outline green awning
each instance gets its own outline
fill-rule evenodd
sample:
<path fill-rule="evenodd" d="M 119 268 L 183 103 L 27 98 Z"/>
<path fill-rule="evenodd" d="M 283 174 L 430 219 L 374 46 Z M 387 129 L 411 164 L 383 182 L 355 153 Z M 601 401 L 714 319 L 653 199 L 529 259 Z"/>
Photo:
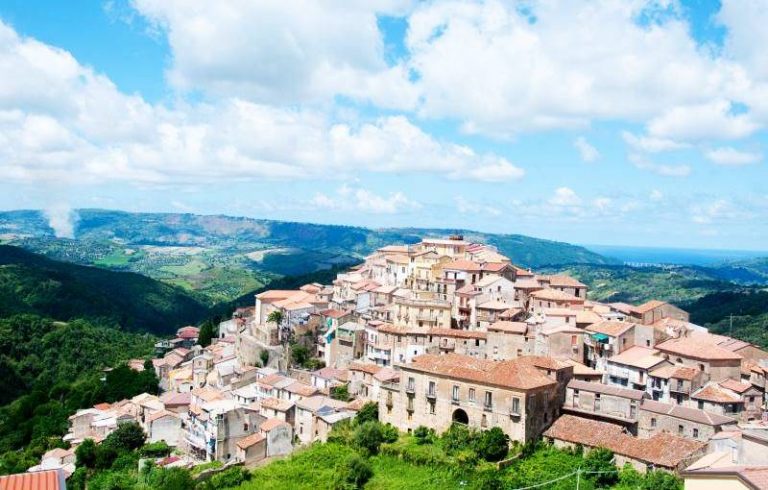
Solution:
<path fill-rule="evenodd" d="M 596 341 L 601 342 L 607 342 L 609 338 L 608 335 L 600 333 L 594 333 L 590 336 Z"/>

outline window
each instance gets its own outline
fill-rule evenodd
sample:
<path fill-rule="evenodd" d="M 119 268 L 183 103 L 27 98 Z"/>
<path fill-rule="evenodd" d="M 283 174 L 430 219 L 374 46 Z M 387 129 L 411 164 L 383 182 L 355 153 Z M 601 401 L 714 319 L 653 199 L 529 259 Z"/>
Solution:
<path fill-rule="evenodd" d="M 434 396 L 435 394 L 435 392 L 436 386 L 434 381 L 429 381 L 428 389 L 428 393 L 430 396 Z"/>
<path fill-rule="evenodd" d="M 574 346 L 578 345 L 578 339 L 577 335 L 572 335 L 571 338 L 571 345 Z"/>
<path fill-rule="evenodd" d="M 520 399 L 516 397 L 515 396 L 512 400 L 512 413 L 515 414 L 520 414 Z"/>
<path fill-rule="evenodd" d="M 574 390 L 573 397 L 573 403 L 574 407 L 579 408 L 579 392 L 578 390 Z"/>
<path fill-rule="evenodd" d="M 429 408 L 430 414 L 435 414 L 435 403 L 434 401 L 430 401 L 429 404 Z"/>
<path fill-rule="evenodd" d="M 700 400 L 698 402 L 698 409 L 700 410 L 704 410 L 704 402 Z"/>
<path fill-rule="evenodd" d="M 627 339 L 626 338 L 622 338 L 622 346 L 626 346 Z"/>
<path fill-rule="evenodd" d="M 492 406 L 492 393 L 486 390 L 485 395 L 484 404 L 485 408 L 491 408 Z"/>
<path fill-rule="evenodd" d="M 684 433 L 684 426 L 682 425 L 678 425 L 678 434 L 682 436 Z"/>
<path fill-rule="evenodd" d="M 487 427 L 487 418 L 486 414 L 482 414 L 481 422 L 481 426 L 483 427 Z"/>
<path fill-rule="evenodd" d="M 452 389 L 452 401 L 459 401 L 459 387 L 458 385 L 454 385 Z"/>
<path fill-rule="evenodd" d="M 407 386 L 407 391 L 414 391 L 415 389 L 415 378 L 409 376 Z"/>
<path fill-rule="evenodd" d="M 694 428 L 693 431 L 693 436 L 694 438 L 698 438 L 699 436 L 699 430 L 696 428 Z"/>
<path fill-rule="evenodd" d="M 705 368 L 704 364 L 699 364 L 699 370 L 702 372 L 706 371 L 705 370 Z"/>
<path fill-rule="evenodd" d="M 249 428 L 249 424 L 248 423 L 244 423 L 243 426 L 243 430 L 244 432 L 248 432 Z"/>
<path fill-rule="evenodd" d="M 657 422 L 656 418 L 651 418 L 651 419 L 650 423 L 652 428 L 656 428 L 657 426 Z"/>
<path fill-rule="evenodd" d="M 650 347 L 651 343 L 651 341 L 647 339 L 646 342 L 646 347 Z"/>
<path fill-rule="evenodd" d="M 637 405 L 635 401 L 632 401 L 630 405 L 630 410 L 629 417 L 632 419 L 636 418 L 637 414 Z"/>
<path fill-rule="evenodd" d="M 599 392 L 598 394 L 595 394 L 594 403 L 594 410 L 596 411 L 600 411 L 601 409 L 601 400 Z"/>
<path fill-rule="evenodd" d="M 474 402 L 475 400 L 475 389 L 470 387 L 468 395 L 469 401 Z"/>

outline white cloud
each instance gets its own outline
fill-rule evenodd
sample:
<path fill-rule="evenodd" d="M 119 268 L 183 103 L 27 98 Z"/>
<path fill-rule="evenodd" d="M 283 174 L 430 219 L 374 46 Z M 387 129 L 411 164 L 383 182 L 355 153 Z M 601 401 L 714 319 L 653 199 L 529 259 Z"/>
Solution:
<path fill-rule="evenodd" d="M 173 55 L 168 77 L 172 85 L 182 90 L 203 90 L 210 94 L 239 97 L 259 102 L 280 103 L 327 100 L 336 95 L 345 95 L 371 101 L 382 107 L 412 107 L 416 100 L 416 89 L 409 83 L 407 70 L 401 66 L 388 66 L 385 61 L 384 44 L 377 25 L 377 15 L 403 14 L 410 3 L 404 0 L 361 2 L 321 2 L 309 0 L 267 0 L 256 2 L 248 0 L 211 1 L 201 0 L 132 0 L 136 10 L 167 36 Z"/>
<path fill-rule="evenodd" d="M 411 210 L 417 210 L 421 208 L 421 204 L 408 198 L 401 192 L 395 192 L 385 196 L 377 194 L 367 189 L 361 188 L 352 188 L 343 184 L 333 197 L 323 193 L 317 193 L 308 203 L 312 207 L 336 211 L 353 211 L 374 214 L 393 214 Z"/>
<path fill-rule="evenodd" d="M 585 137 L 579 136 L 574 142 L 574 146 L 578 151 L 581 159 L 585 162 L 589 163 L 594 162 L 599 159 L 600 155 L 599 151 L 584 138 Z"/>
<path fill-rule="evenodd" d="M 407 45 L 412 55 L 409 64 L 417 74 L 422 100 L 420 111 L 424 116 L 462 118 L 468 131 L 508 134 L 528 130 L 582 127 L 594 120 L 625 119 L 641 122 L 660 115 L 669 107 L 696 106 L 739 93 L 733 87 L 742 87 L 745 76 L 741 67 L 700 47 L 691 36 L 689 24 L 673 3 L 636 0 L 623 2 L 567 2 L 543 1 L 527 3 L 524 10 L 514 3 L 490 0 L 482 2 L 445 1 L 421 4 L 410 18 Z M 637 20 L 641 17 L 654 19 L 644 24 Z"/>
<path fill-rule="evenodd" d="M 651 136 L 658 138 L 688 140 L 719 139 L 740 139 L 751 135 L 760 127 L 748 113 L 735 114 L 732 105 L 728 100 L 717 100 L 703 104 L 673 107 L 652 120 L 648 124 L 648 131 Z"/>
<path fill-rule="evenodd" d="M 580 206 L 582 203 L 582 199 L 571 189 L 567 187 L 561 187 L 556 189 L 553 196 L 548 201 L 551 205 L 560 207 L 573 206 Z"/>
<path fill-rule="evenodd" d="M 708 224 L 729 219 L 738 219 L 743 215 L 743 211 L 736 207 L 733 203 L 726 199 L 721 198 L 708 203 L 698 203 L 693 205 L 691 209 L 692 213 L 692 222 L 699 224 Z"/>
<path fill-rule="evenodd" d="M 762 156 L 760 153 L 740 151 L 732 147 L 720 147 L 707 150 L 704 154 L 705 157 L 712 162 L 718 165 L 729 166 L 742 166 L 757 163 L 762 160 Z"/>
<path fill-rule="evenodd" d="M 503 158 L 490 153 L 478 154 L 469 147 L 438 140 L 402 116 L 387 116 L 371 121 L 335 123 L 320 109 L 275 107 L 236 98 L 222 99 L 204 103 L 179 103 L 173 106 L 147 104 L 140 96 L 122 94 L 108 79 L 77 63 L 69 53 L 20 36 L 0 21 L 0 67 L 15 76 L 0 78 L 0 178 L 18 181 L 91 182 L 118 180 L 140 183 L 206 183 L 213 180 L 337 178 L 362 171 L 383 172 L 430 172 L 449 178 L 465 178 L 485 181 L 519 179 L 525 172 Z"/>
<path fill-rule="evenodd" d="M 655 173 L 662 176 L 673 177 L 686 177 L 690 175 L 691 171 L 691 166 L 684 164 L 662 164 L 656 163 L 650 160 L 644 155 L 635 153 L 631 153 L 628 158 L 637 168 Z"/>
<path fill-rule="evenodd" d="M 502 211 L 496 207 L 467 200 L 464 196 L 459 196 L 454 199 L 458 213 L 465 214 L 498 216 L 502 215 Z"/>
<path fill-rule="evenodd" d="M 649 196 L 650 201 L 657 202 L 661 201 L 664 199 L 664 195 L 661 191 L 654 189 L 656 190 L 652 190 Z"/>
<path fill-rule="evenodd" d="M 627 131 L 622 131 L 622 139 L 634 150 L 639 152 L 654 153 L 677 150 L 688 148 L 690 145 L 672 140 L 668 139 L 645 136 L 638 136 Z"/>

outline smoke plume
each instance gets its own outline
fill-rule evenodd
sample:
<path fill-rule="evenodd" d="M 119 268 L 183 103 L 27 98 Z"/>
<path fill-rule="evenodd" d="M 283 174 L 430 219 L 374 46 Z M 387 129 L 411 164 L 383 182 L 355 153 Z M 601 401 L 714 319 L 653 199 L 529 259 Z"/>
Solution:
<path fill-rule="evenodd" d="M 48 221 L 49 226 L 53 229 L 54 233 L 57 238 L 74 238 L 75 228 L 78 218 L 77 212 L 65 203 L 57 203 L 45 209 L 44 213 Z"/>

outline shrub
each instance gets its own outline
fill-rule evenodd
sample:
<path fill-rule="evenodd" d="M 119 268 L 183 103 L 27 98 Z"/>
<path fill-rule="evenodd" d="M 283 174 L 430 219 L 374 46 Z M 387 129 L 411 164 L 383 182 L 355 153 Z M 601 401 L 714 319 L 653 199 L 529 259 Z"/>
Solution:
<path fill-rule="evenodd" d="M 171 451 L 171 447 L 167 443 L 163 441 L 159 441 L 152 443 L 146 444 L 141 448 L 139 452 L 142 457 L 153 458 L 157 458 L 164 457 L 169 455 Z"/>
<path fill-rule="evenodd" d="M 344 385 L 335 386 L 330 389 L 330 397 L 336 400 L 345 401 L 345 402 L 350 400 L 350 396 L 349 394 L 348 387 L 345 383 Z"/>
<path fill-rule="evenodd" d="M 382 429 L 383 425 L 375 421 L 369 421 L 358 426 L 354 433 L 353 439 L 355 446 L 359 448 L 368 454 L 374 455 L 378 453 L 380 445 L 384 442 L 384 438 Z"/>
<path fill-rule="evenodd" d="M 435 436 L 435 432 L 433 429 L 423 426 L 419 426 L 414 430 L 413 435 L 418 445 L 430 444 L 434 442 Z"/>
<path fill-rule="evenodd" d="M 379 421 L 378 404 L 374 402 L 368 402 L 360 409 L 355 418 L 355 422 L 359 424 L 364 423 L 368 421 Z"/>
<path fill-rule="evenodd" d="M 140 425 L 134 422 L 118 424 L 117 429 L 108 435 L 101 446 L 108 446 L 113 448 L 117 451 L 132 451 L 143 446 L 146 440 L 146 435 Z"/>
<path fill-rule="evenodd" d="M 346 488 L 361 489 L 373 475 L 373 471 L 369 463 L 359 455 L 351 455 L 342 463 L 338 469 L 338 475 L 337 488 Z"/>
<path fill-rule="evenodd" d="M 91 439 L 86 439 L 75 449 L 76 463 L 76 467 L 94 468 L 96 460 L 96 443 Z"/>
<path fill-rule="evenodd" d="M 498 427 L 494 427 L 489 430 L 481 432 L 475 439 L 473 444 L 475 451 L 480 458 L 494 462 L 504 459 L 508 453 L 509 449 L 509 437 Z"/>
<path fill-rule="evenodd" d="M 597 485 L 596 486 L 601 488 L 606 487 L 611 487 L 618 481 L 619 477 L 616 466 L 613 464 L 614 454 L 610 450 L 603 448 L 596 448 L 589 452 L 584 459 L 583 471 L 595 472 L 586 476 Z"/>
<path fill-rule="evenodd" d="M 382 432 L 383 442 L 389 443 L 396 442 L 399 438 L 399 432 L 396 427 L 392 426 L 391 424 L 387 423 L 382 426 Z"/>

